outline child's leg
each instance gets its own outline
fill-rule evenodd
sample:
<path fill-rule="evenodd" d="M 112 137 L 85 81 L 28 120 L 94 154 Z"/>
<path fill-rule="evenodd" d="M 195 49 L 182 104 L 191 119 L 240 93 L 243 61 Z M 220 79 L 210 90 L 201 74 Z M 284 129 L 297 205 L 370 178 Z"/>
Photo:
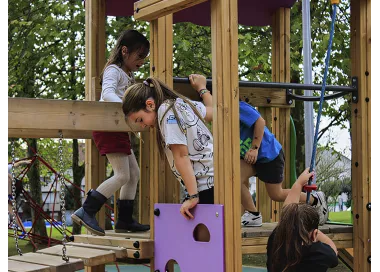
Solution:
<path fill-rule="evenodd" d="M 129 155 L 122 153 L 111 153 L 106 155 L 114 171 L 114 175 L 108 179 L 103 182 L 96 190 L 108 199 L 119 189 L 130 180 L 130 172 Z"/>
<path fill-rule="evenodd" d="M 120 199 L 123 200 L 134 200 L 135 198 L 137 187 L 138 182 L 140 175 L 140 170 L 135 156 L 133 152 L 134 151 L 130 151 L 133 153 L 127 157 L 129 157 L 129 169 L 130 177 L 128 181 L 121 187 L 120 195 Z"/>
<path fill-rule="evenodd" d="M 241 173 L 241 183 L 242 181 L 241 188 L 241 203 L 245 211 L 246 210 L 252 212 L 257 212 L 257 210 L 254 204 L 251 194 L 249 190 L 249 178 L 253 176 L 255 174 L 252 166 L 241 159 L 240 161 Z"/>

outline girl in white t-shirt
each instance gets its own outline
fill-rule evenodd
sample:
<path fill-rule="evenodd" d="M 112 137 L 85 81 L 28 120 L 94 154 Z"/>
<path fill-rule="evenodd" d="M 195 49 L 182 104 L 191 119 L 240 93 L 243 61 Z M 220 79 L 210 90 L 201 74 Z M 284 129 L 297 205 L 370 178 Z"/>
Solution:
<path fill-rule="evenodd" d="M 148 127 L 155 127 L 160 131 L 157 134 L 157 142 L 161 155 L 165 153 L 169 164 L 173 173 L 181 184 L 185 188 L 187 196 L 181 207 L 180 211 L 183 216 L 188 219 L 194 218 L 190 210 L 198 204 L 214 204 L 214 183 L 213 154 L 213 138 L 204 121 L 210 122 L 212 119 L 212 108 L 206 107 L 200 102 L 191 101 L 182 95 L 174 91 L 161 81 L 155 78 L 149 78 L 142 83 L 135 84 L 128 88 L 124 95 L 122 108 L 126 118 L 126 123 L 139 125 L 143 128 Z"/>
<path fill-rule="evenodd" d="M 104 236 L 105 234 L 104 230 L 98 225 L 95 216 L 105 202 L 120 188 L 120 198 L 117 200 L 118 210 L 117 222 L 115 224 L 115 232 L 129 232 L 146 231 L 150 229 L 149 225 L 142 225 L 132 218 L 133 209 L 139 175 L 139 168 L 134 154 L 131 145 L 128 132 L 114 132 L 94 131 L 92 136 L 101 156 L 106 156 L 112 167 L 114 172 L 113 176 L 103 182 L 96 190 L 92 189 L 87 193 L 87 197 L 82 207 L 76 211 L 72 216 L 73 221 L 79 224 L 83 224 L 88 230 L 94 234 Z M 133 72 L 138 70 L 144 63 L 145 59 L 149 52 L 150 44 L 145 36 L 135 30 L 126 30 L 120 36 L 106 64 L 101 76 L 102 84 L 102 89 L 100 101 L 121 103 L 125 89 L 135 83 Z"/>

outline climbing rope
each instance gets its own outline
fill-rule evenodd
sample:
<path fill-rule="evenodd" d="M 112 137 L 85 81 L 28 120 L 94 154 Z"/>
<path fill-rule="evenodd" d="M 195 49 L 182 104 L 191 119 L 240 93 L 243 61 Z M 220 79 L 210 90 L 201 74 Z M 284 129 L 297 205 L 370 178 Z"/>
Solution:
<path fill-rule="evenodd" d="M 327 53 L 325 61 L 325 67 L 322 84 L 320 100 L 315 131 L 314 138 L 313 148 L 309 172 L 312 172 L 315 167 L 315 161 L 317 145 L 318 136 L 319 130 L 319 126 L 322 113 L 323 102 L 328 72 L 329 63 L 331 52 L 332 44 L 334 33 L 334 29 L 336 16 L 337 4 L 339 4 L 339 0 L 333 0 L 331 1 L 333 8 L 333 12 L 329 40 Z M 312 185 L 313 181 L 314 180 L 310 179 L 307 186 L 303 187 L 307 192 L 307 196 L 306 203 L 309 203 L 310 195 L 311 191 L 317 187 Z"/>

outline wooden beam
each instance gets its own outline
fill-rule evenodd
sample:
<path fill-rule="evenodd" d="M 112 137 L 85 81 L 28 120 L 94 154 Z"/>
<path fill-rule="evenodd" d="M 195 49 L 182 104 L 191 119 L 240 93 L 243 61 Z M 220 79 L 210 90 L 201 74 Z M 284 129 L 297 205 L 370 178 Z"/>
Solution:
<path fill-rule="evenodd" d="M 225 271 L 241 271 L 242 264 L 241 251 L 241 192 L 240 169 L 240 154 L 239 137 L 239 98 L 238 65 L 238 33 L 237 0 L 211 0 L 211 28 L 212 50 L 213 106 L 214 165 L 215 199 L 215 204 L 224 204 L 225 260 Z"/>
<path fill-rule="evenodd" d="M 280 8 L 273 14 L 272 33 L 272 82 L 290 82 L 290 8 Z M 277 140 L 281 143 L 285 156 L 285 163 L 283 188 L 290 188 L 290 108 L 273 108 L 273 132 Z M 282 203 L 272 201 L 272 221 L 275 222 L 279 220 Z"/>
<path fill-rule="evenodd" d="M 124 120 L 124 115 L 121 108 L 120 103 L 64 100 L 34 99 L 22 98 L 8 98 L 8 121 L 9 137 L 48 138 L 46 137 L 58 138 L 58 130 L 63 130 L 64 138 L 92 138 L 92 131 L 130 131 Z M 137 127 L 132 128 L 136 131 L 142 131 Z"/>
<path fill-rule="evenodd" d="M 290 108 L 294 107 L 295 103 L 289 106 L 286 102 L 286 97 L 285 90 L 279 89 L 270 89 L 247 87 L 239 87 L 239 96 L 241 100 L 246 102 L 256 107 L 271 107 Z M 192 100 L 200 101 L 200 97 L 191 86 L 190 84 L 184 83 L 174 83 L 174 89 Z"/>
<path fill-rule="evenodd" d="M 187 8 L 201 3 L 208 0 L 163 0 L 159 1 L 153 0 L 142 0 L 134 3 L 134 18 L 137 20 L 150 21 L 155 20 L 159 18 L 179 11 Z"/>
<path fill-rule="evenodd" d="M 351 103 L 352 107 L 352 130 L 351 134 L 352 138 L 352 183 L 354 239 L 354 271 L 371 271 L 371 266 L 369 260 L 371 253 L 371 213 L 367 208 L 367 204 L 371 202 L 371 102 L 372 104 L 371 95 L 371 0 L 355 0 L 351 2 L 351 54 L 352 72 L 351 76 L 358 76 L 359 99 L 358 103 Z"/>

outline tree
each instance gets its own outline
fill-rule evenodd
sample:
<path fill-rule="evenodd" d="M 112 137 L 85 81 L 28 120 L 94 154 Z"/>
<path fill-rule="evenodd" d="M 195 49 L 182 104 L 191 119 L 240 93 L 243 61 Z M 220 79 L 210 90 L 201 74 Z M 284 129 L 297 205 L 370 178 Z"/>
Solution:
<path fill-rule="evenodd" d="M 349 193 L 351 185 L 351 161 L 341 154 L 332 149 L 327 147 L 323 147 L 318 149 L 316 160 L 316 179 L 319 190 L 323 191 L 325 194 L 327 200 L 330 196 L 334 201 L 334 207 L 338 196 L 342 191 Z"/>

